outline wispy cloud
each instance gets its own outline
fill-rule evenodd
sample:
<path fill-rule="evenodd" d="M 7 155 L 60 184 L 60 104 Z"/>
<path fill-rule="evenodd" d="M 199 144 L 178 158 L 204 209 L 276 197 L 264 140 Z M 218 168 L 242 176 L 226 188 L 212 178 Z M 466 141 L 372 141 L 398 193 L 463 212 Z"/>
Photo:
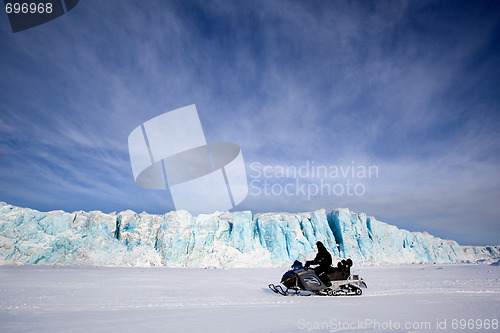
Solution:
<path fill-rule="evenodd" d="M 254 161 L 271 165 L 298 165 L 312 160 L 325 165 L 348 165 L 352 163 L 379 166 L 379 178 L 367 181 L 367 194 L 361 197 L 316 197 L 313 201 L 298 197 L 248 197 L 239 209 L 292 211 L 343 206 L 383 217 L 409 229 L 430 228 L 444 236 L 448 234 L 464 242 L 484 243 L 498 238 L 500 231 L 495 221 L 500 184 L 498 178 L 499 153 L 498 42 L 498 8 L 489 2 L 477 6 L 470 3 L 412 1 L 400 3 L 261 1 L 238 3 L 227 1 L 126 2 L 84 2 L 64 16 L 38 28 L 15 34 L 1 33 L 0 76 L 0 159 L 0 200 L 45 209 L 100 209 L 106 211 L 128 209 L 161 212 L 173 207 L 167 193 L 143 190 L 135 186 L 128 159 L 127 136 L 138 125 L 162 113 L 196 103 L 208 141 L 228 141 L 240 144 L 247 166 Z M 467 232 L 472 218 L 476 219 L 477 237 Z"/>

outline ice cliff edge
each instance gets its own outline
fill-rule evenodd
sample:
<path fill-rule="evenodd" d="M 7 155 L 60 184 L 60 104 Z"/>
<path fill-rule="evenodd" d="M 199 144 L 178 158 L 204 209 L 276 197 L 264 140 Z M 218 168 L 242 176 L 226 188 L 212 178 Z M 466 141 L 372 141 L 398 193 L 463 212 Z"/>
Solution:
<path fill-rule="evenodd" d="M 313 257 L 315 253 L 314 243 L 319 240 L 338 258 L 351 257 L 356 263 L 390 264 L 409 263 L 455 263 L 484 261 L 491 262 L 500 260 L 500 246 L 484 247 L 463 247 L 454 241 L 441 239 L 424 232 L 410 232 L 377 220 L 373 217 L 354 213 L 347 209 L 338 209 L 328 213 L 324 209 L 306 213 L 275 213 L 253 214 L 249 211 L 237 212 L 218 212 L 194 217 L 185 211 L 173 211 L 162 215 L 158 215 L 129 211 L 107 214 L 98 211 L 69 213 L 62 211 L 43 212 L 0 203 L 0 264 L 88 264 L 118 266 L 221 267 L 247 267 L 288 265 L 295 260 Z"/>

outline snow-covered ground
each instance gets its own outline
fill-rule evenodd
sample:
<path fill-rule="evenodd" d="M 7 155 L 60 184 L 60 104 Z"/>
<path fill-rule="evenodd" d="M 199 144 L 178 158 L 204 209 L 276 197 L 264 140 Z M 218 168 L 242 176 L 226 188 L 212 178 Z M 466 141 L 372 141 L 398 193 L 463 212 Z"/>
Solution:
<path fill-rule="evenodd" d="M 489 265 L 420 265 L 365 267 L 354 267 L 353 272 L 362 275 L 368 286 L 362 296 L 308 297 L 276 295 L 266 288 L 268 283 L 278 283 L 286 268 L 203 269 L 193 268 L 122 268 L 112 267 L 27 265 L 23 266 L 0 266 L 0 332 L 264 332 L 301 332 L 312 331 L 371 332 L 458 332 L 498 332 L 500 315 L 500 267 Z"/>

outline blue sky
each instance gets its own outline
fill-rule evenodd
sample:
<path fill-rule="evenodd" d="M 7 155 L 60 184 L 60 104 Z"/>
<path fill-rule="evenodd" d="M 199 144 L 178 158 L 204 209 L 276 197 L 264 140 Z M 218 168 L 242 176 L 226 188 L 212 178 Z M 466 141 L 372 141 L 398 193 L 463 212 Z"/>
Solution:
<path fill-rule="evenodd" d="M 412 231 L 423 231 L 464 244 L 499 244 L 500 235 L 500 2 L 494 1 L 155 1 L 82 0 L 72 11 L 46 24 L 13 35 L 6 14 L 0 20 L 0 201 L 41 210 L 101 210 L 107 212 L 129 209 L 161 214 L 174 208 L 168 192 L 141 189 L 135 185 L 128 155 L 127 138 L 132 130 L 149 119 L 173 109 L 196 103 L 207 141 L 230 141 L 241 146 L 248 173 L 255 175 L 249 165 L 299 167 L 309 162 L 328 167 L 377 166 L 378 177 L 325 179 L 332 184 L 350 182 L 363 185 L 363 195 L 255 195 L 252 191 L 236 210 L 296 212 L 346 207 Z M 304 177 L 297 179 L 272 177 L 267 181 L 278 186 L 299 181 L 304 184 L 318 183 L 319 179 Z M 262 176 L 253 185 L 264 186 Z"/>

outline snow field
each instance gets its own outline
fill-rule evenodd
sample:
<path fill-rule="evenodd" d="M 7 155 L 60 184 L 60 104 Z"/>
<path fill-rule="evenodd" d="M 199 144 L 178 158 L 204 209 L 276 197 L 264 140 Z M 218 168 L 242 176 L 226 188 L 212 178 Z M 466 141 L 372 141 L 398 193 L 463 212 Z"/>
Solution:
<path fill-rule="evenodd" d="M 307 332 L 311 331 L 332 332 L 499 332 L 498 321 L 500 317 L 500 267 L 488 265 L 422 265 L 354 267 L 353 273 L 359 273 L 368 285 L 362 296 L 306 297 L 276 295 L 266 288 L 268 283 L 278 283 L 286 268 L 245 268 L 223 269 L 175 268 L 124 268 L 112 267 L 27 265 L 23 266 L 0 266 L 0 332 L 135 332 L 152 330 L 156 332 Z M 473 320 L 473 328 L 460 329 L 461 320 L 469 324 Z"/>

